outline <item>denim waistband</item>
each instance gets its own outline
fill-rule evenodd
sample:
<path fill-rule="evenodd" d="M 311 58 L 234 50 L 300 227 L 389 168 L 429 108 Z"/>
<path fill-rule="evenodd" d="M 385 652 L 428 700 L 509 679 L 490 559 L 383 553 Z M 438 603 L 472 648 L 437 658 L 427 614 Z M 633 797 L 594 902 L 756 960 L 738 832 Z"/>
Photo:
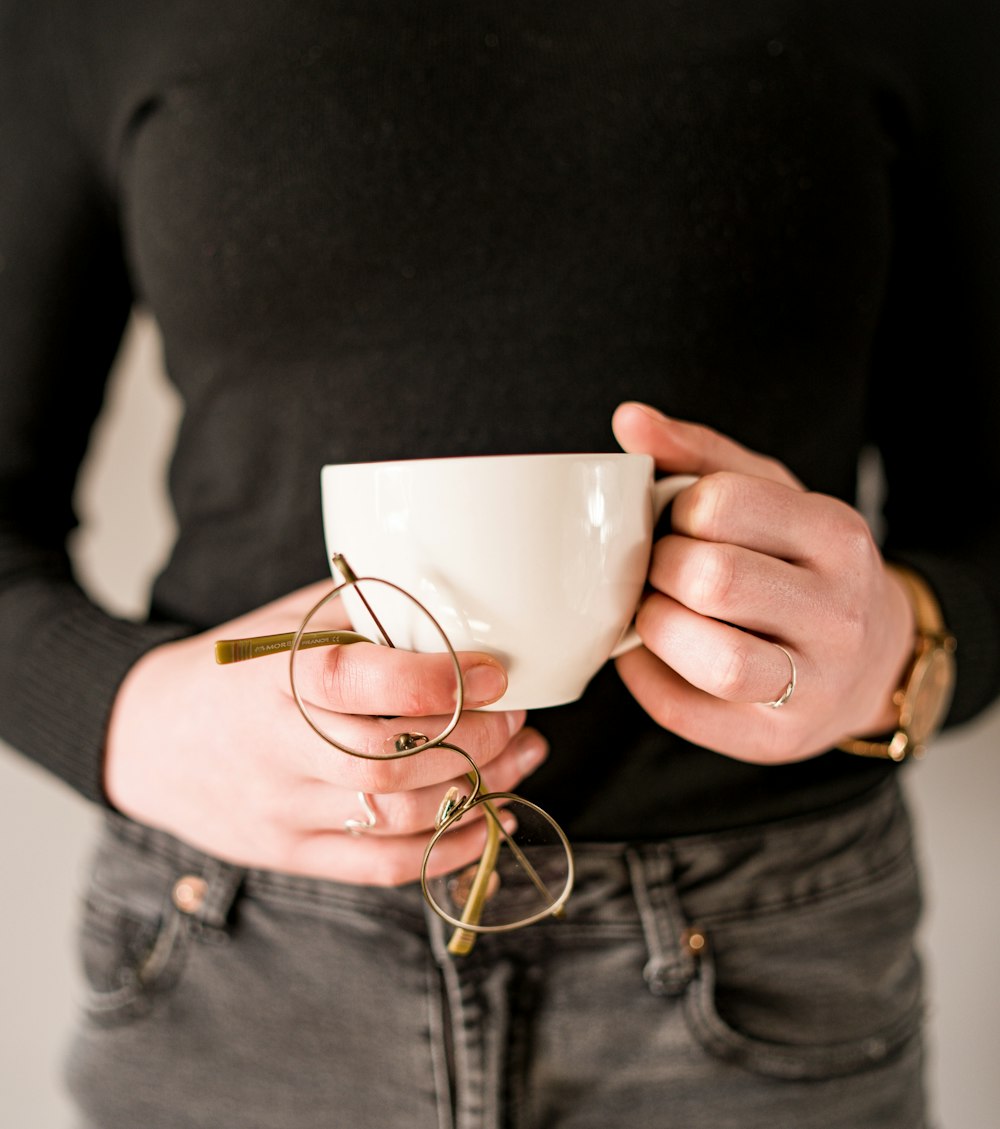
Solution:
<path fill-rule="evenodd" d="M 458 1086 L 458 1126 L 478 1126 L 489 1046 L 485 1015 L 513 1024 L 522 980 L 538 999 L 603 976 L 637 978 L 651 994 L 680 1005 L 691 1034 L 712 1055 L 773 1077 L 804 1079 L 851 1074 L 897 1055 L 917 1030 L 920 1005 L 916 980 L 905 973 L 919 902 L 909 819 L 895 776 L 860 798 L 805 816 L 730 831 L 643 843 L 574 843 L 577 879 L 564 916 L 511 932 L 481 936 L 469 956 L 453 957 L 446 951 L 451 928 L 427 908 L 418 883 L 398 888 L 368 887 L 233 865 L 158 831 L 109 812 L 91 872 L 88 904 L 105 948 L 110 936 L 145 937 L 139 970 L 91 1009 L 103 1024 L 152 1009 L 159 995 L 170 993 L 195 943 L 224 947 L 248 960 L 275 945 L 294 944 L 286 960 L 336 967 L 344 954 L 370 953 L 374 961 L 438 968 Z M 761 1016 L 755 991 L 739 995 L 748 975 L 785 1002 Z M 824 995 L 838 970 L 863 988 L 843 1001 Z M 726 1007 L 717 1007 L 717 983 Z"/>
<path fill-rule="evenodd" d="M 685 917 L 711 926 L 731 916 L 758 915 L 820 897 L 830 890 L 864 886 L 911 848 L 911 829 L 895 778 L 889 778 L 863 797 L 808 815 L 724 832 L 637 843 L 575 843 L 576 881 L 561 927 L 626 928 L 642 926 L 644 910 L 659 905 L 668 894 L 683 903 Z M 105 834 L 126 847 L 146 865 L 173 876 L 196 876 L 201 893 L 190 915 L 207 926 L 221 926 L 238 896 L 281 902 L 290 911 L 335 917 L 353 913 L 393 922 L 401 928 L 423 933 L 427 930 L 423 898 L 417 883 L 397 888 L 370 887 L 235 865 L 213 857 L 167 833 L 108 812 Z"/>

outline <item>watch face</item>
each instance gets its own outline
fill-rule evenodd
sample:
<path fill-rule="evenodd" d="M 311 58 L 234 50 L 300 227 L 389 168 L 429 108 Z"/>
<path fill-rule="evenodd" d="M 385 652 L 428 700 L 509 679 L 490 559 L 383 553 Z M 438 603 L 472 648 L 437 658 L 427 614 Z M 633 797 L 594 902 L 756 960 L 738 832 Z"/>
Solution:
<path fill-rule="evenodd" d="M 911 678 L 906 697 L 905 717 L 901 716 L 901 724 L 906 730 L 913 745 L 921 745 L 937 731 L 944 719 L 951 702 L 954 677 L 954 660 L 951 654 L 942 647 L 932 646 L 918 662 Z"/>

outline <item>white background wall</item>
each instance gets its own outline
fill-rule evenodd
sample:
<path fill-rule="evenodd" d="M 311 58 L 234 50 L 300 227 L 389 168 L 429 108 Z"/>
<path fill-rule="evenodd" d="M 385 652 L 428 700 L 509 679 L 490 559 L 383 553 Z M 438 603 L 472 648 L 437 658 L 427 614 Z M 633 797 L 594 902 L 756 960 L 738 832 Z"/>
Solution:
<path fill-rule="evenodd" d="M 907 777 L 925 868 L 928 904 L 923 940 L 930 980 L 930 1082 L 938 1129 L 996 1129 L 1000 1124 L 1000 956 L 1000 899 L 997 894 L 1000 833 L 996 799 L 1000 791 L 1000 706 L 978 722 L 938 742 L 926 761 L 910 766 Z M 96 824 L 96 813 L 66 787 L 0 746 L 0 857 L 6 860 L 0 904 L 0 1129 L 72 1129 L 70 1112 L 58 1083 L 60 1056 L 74 1012 L 79 983 L 72 938 L 81 875 Z M 80 570 L 94 594 L 114 610 L 127 615 L 144 610 L 149 580 L 173 542 L 173 522 L 163 489 L 163 470 L 178 418 L 178 404 L 162 378 L 155 327 L 140 317 L 127 342 L 81 487 L 80 504 L 86 524 L 74 547 Z"/>

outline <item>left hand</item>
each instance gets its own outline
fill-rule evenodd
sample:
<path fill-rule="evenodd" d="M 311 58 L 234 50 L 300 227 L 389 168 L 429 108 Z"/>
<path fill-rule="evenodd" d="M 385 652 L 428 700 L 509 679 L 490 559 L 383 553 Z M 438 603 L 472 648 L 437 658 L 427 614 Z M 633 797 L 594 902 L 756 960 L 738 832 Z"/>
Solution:
<path fill-rule="evenodd" d="M 699 481 L 679 494 L 672 507 L 672 531 L 654 545 L 649 577 L 650 589 L 635 622 L 644 644 L 616 660 L 620 676 L 638 702 L 656 722 L 692 742 L 744 761 L 779 764 L 823 753 L 844 737 L 880 733 L 894 726 L 896 714 L 890 701 L 913 649 L 913 612 L 900 582 L 888 571 L 863 515 L 836 498 L 808 491 L 784 465 L 704 426 L 670 419 L 643 404 L 625 403 L 613 415 L 614 434 L 625 451 L 650 453 L 661 471 L 699 474 Z M 795 691 L 780 709 L 765 704 L 780 697 L 790 679 L 790 661 L 774 643 L 790 654 L 798 675 Z"/>

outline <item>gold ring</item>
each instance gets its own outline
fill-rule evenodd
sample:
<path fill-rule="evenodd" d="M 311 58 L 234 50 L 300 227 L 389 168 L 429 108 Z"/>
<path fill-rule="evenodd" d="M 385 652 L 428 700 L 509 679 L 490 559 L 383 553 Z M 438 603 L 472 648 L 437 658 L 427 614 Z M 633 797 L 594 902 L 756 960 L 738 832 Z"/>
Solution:
<path fill-rule="evenodd" d="M 791 655 L 785 648 L 778 644 L 773 643 L 773 645 L 784 654 L 788 661 L 790 670 L 790 678 L 782 693 L 777 699 L 763 703 L 770 708 L 775 709 L 783 707 L 790 699 L 796 687 L 797 679 L 797 672 L 795 663 Z"/>
<path fill-rule="evenodd" d="M 345 820 L 344 827 L 350 833 L 356 835 L 372 830 L 377 825 L 377 817 L 374 810 L 372 796 L 362 791 L 358 791 L 357 797 L 366 817 L 364 820 L 351 819 Z"/>

